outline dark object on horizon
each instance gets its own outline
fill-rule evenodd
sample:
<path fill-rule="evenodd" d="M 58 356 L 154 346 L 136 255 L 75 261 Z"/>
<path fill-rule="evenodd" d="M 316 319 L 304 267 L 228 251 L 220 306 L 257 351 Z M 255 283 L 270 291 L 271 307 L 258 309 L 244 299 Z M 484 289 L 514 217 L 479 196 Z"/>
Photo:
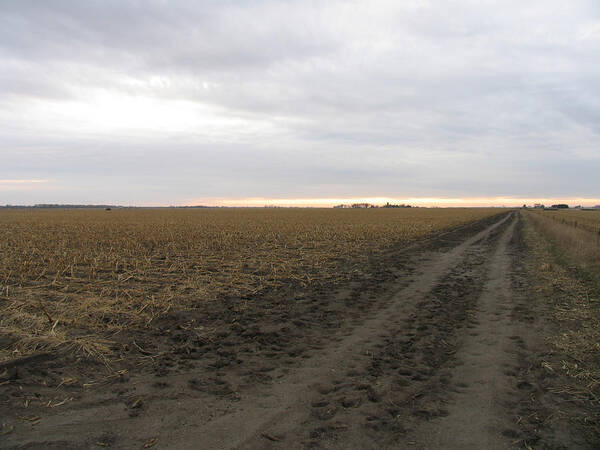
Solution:
<path fill-rule="evenodd" d="M 111 211 L 111 207 L 107 207 L 106 209 L 105 207 L 105 211 Z"/>
<path fill-rule="evenodd" d="M 391 204 L 388 202 L 382 207 L 385 208 L 411 208 L 411 205 L 399 204 L 401 205 Z"/>
<path fill-rule="evenodd" d="M 569 209 L 569 206 L 566 204 L 556 204 L 551 206 L 551 207 L 557 209 Z"/>

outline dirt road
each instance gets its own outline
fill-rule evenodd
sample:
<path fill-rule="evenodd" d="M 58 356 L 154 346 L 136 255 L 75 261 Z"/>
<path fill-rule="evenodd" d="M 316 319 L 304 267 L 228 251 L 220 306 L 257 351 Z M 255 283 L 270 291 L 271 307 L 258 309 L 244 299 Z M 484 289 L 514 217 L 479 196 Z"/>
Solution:
<path fill-rule="evenodd" d="M 293 308 L 267 298 L 260 307 L 230 316 L 218 310 L 220 321 L 210 340 L 184 326 L 168 324 L 157 330 L 155 340 L 139 345 L 140 361 L 150 364 L 154 370 L 119 376 L 91 386 L 36 386 L 33 380 L 58 371 L 59 363 L 45 360 L 20 369 L 16 381 L 5 387 L 9 406 L 29 395 L 49 396 L 59 391 L 66 402 L 62 405 L 2 411 L 11 422 L 11 431 L 0 438 L 2 448 L 311 448 L 520 448 L 526 440 L 518 426 L 517 404 L 536 387 L 518 377 L 536 346 L 535 318 L 527 308 L 526 292 L 516 281 L 515 262 L 519 257 L 519 214 L 510 212 L 398 249 L 379 262 L 371 277 L 334 292 L 322 289 L 295 300 Z"/>

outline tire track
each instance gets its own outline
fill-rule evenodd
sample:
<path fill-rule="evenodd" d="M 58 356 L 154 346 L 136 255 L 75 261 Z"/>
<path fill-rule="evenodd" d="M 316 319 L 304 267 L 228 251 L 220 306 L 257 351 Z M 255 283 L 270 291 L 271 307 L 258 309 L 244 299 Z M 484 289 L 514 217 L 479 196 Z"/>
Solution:
<path fill-rule="evenodd" d="M 421 267 L 421 272 L 412 283 L 392 297 L 387 305 L 347 336 L 339 336 L 340 341 L 332 343 L 287 376 L 237 403 L 232 411 L 208 423 L 189 430 L 185 436 L 174 433 L 166 438 L 171 446 L 183 448 L 192 443 L 201 447 L 224 448 L 297 447 L 314 444 L 319 446 L 329 431 L 342 432 L 350 429 L 350 424 L 333 420 L 341 407 L 321 398 L 336 395 L 348 387 L 362 390 L 372 403 L 377 403 L 381 394 L 372 385 L 355 380 L 356 374 L 360 375 L 360 367 L 367 367 L 374 358 L 373 346 L 385 338 L 389 329 L 400 329 L 414 321 L 417 308 L 427 302 L 422 299 L 435 287 L 448 271 L 453 271 L 459 261 L 468 260 L 467 264 L 482 264 L 481 260 L 473 263 L 473 258 L 480 254 L 481 243 L 498 235 L 499 231 L 508 224 L 509 216 L 499 221 Z M 372 441 L 365 442 L 361 439 L 351 439 L 354 445 L 362 447 Z M 348 398 L 345 403 L 350 407 L 359 400 Z M 327 422 L 326 427 L 320 426 L 309 428 L 316 422 Z M 430 318 L 436 322 L 441 321 L 430 313 Z M 335 438 L 330 444 L 335 444 Z"/>
<path fill-rule="evenodd" d="M 512 220 L 508 228 L 502 233 L 489 262 L 487 279 L 473 310 L 470 332 L 465 334 L 455 356 L 458 363 L 448 374 L 455 388 L 454 393 L 444 398 L 445 407 L 443 416 L 422 424 L 414 429 L 409 440 L 418 448 L 446 448 L 455 449 L 474 448 L 503 449 L 513 447 L 516 435 L 514 420 L 501 406 L 516 393 L 509 368 L 516 363 L 519 338 L 511 318 L 514 304 L 511 276 L 512 258 L 510 254 L 509 244 L 514 232 L 516 220 Z"/>
<path fill-rule="evenodd" d="M 463 335 L 470 332 L 475 308 L 484 286 L 487 274 L 490 269 L 490 257 L 509 223 L 504 222 L 470 245 L 442 277 L 432 284 L 429 292 L 418 296 L 408 313 L 393 317 L 383 326 L 374 344 L 366 343 L 358 353 L 366 353 L 369 357 L 347 373 L 344 379 L 333 380 L 330 391 L 320 390 L 313 404 L 313 413 L 310 419 L 290 433 L 303 446 L 353 448 L 385 448 L 397 446 L 399 442 L 409 445 L 404 435 L 422 422 L 447 415 L 446 400 L 448 390 L 452 390 L 452 369 L 456 364 L 455 354 Z M 306 440 L 306 428 L 312 430 Z"/>

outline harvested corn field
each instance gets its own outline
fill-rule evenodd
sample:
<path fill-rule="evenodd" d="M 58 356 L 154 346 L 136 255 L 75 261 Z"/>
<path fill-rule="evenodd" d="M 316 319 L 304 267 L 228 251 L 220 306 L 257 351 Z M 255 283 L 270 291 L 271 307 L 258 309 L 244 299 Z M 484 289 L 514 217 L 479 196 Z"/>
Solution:
<path fill-rule="evenodd" d="M 338 283 L 359 275 L 368 257 L 396 245 L 497 213 L 495 209 L 312 210 L 298 209 L 224 209 L 218 210 L 122 209 L 113 211 L 93 210 L 26 210 L 4 211 L 0 214 L 0 281 L 3 340 L 11 343 L 2 347 L 0 360 L 23 356 L 42 349 L 68 345 L 77 351 L 97 355 L 110 353 L 105 339 L 93 337 L 125 328 L 144 328 L 169 311 L 203 307 L 207 302 L 218 302 L 224 298 L 238 299 L 236 307 L 243 308 L 247 298 L 268 289 L 324 283 Z"/>

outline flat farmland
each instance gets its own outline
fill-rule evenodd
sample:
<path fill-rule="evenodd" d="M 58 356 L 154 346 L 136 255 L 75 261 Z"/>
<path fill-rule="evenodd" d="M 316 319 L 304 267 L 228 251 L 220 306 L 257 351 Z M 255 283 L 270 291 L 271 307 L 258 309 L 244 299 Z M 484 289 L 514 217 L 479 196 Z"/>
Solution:
<path fill-rule="evenodd" d="M 556 265 L 536 214 L 507 209 L 142 209 L 86 210 L 4 210 L 0 214 L 0 448 L 345 448 L 593 448 L 596 411 L 595 334 L 589 332 L 593 309 L 580 302 L 584 291 L 589 305 L 595 304 L 593 292 L 578 284 Z M 576 365 L 564 363 L 576 355 Z"/>
<path fill-rule="evenodd" d="M 162 210 L 118 209 L 113 211 L 95 210 L 17 210 L 0 212 L 0 287 L 4 342 L 11 341 L 1 349 L 0 360 L 23 356 L 44 349 L 69 345 L 73 350 L 98 356 L 110 353 L 106 340 L 95 336 L 133 327 L 144 328 L 169 311 L 203 307 L 208 302 L 219 302 L 224 298 L 240 300 L 238 307 L 243 308 L 248 298 L 268 289 L 323 283 L 340 283 L 362 270 L 368 256 L 394 246 L 497 213 L 495 209 L 397 209 L 343 210 L 282 209 Z"/>

